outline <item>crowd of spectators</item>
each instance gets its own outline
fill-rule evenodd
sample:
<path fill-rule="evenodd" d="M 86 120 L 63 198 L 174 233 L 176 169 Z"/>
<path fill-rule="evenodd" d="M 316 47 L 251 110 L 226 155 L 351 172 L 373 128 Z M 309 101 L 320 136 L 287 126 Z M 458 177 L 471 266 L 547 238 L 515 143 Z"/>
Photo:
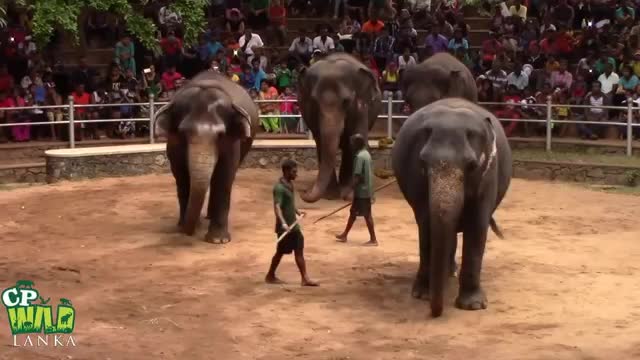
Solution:
<path fill-rule="evenodd" d="M 149 107 L 129 105 L 133 103 L 147 103 L 152 95 L 156 101 L 168 101 L 185 80 L 204 70 L 219 72 L 246 88 L 254 99 L 282 101 L 275 103 L 259 103 L 263 130 L 267 132 L 301 132 L 305 130 L 298 118 L 285 116 L 299 113 L 296 103 L 296 80 L 303 68 L 334 51 L 348 52 L 358 58 L 378 76 L 385 98 L 402 99 L 399 82 L 405 69 L 438 52 L 450 52 L 470 68 L 477 78 L 480 101 L 505 103 L 490 109 L 502 119 L 546 118 L 546 109 L 532 106 L 513 106 L 546 103 L 549 97 L 555 105 L 553 119 L 583 119 L 601 121 L 627 116 L 625 111 L 596 108 L 603 105 L 625 105 L 629 97 L 638 104 L 640 91 L 640 26 L 636 14 L 640 2 L 617 0 L 535 0 L 483 1 L 479 6 L 489 13 L 489 38 L 478 44 L 470 44 L 470 33 L 474 30 L 467 24 L 457 1 L 405 0 L 213 0 L 207 12 L 210 26 L 193 46 L 184 43 L 182 18 L 167 7 L 168 0 L 149 1 L 148 15 L 157 23 L 161 55 L 156 55 L 127 33 L 126 25 L 111 13 L 91 12 L 83 29 L 83 45 L 88 48 L 112 47 L 113 60 L 106 71 L 93 68 L 83 56 L 72 69 L 63 63 L 64 55 L 56 51 L 60 44 L 60 36 L 54 36 L 51 45 L 39 50 L 30 36 L 30 14 L 23 12 L 10 13 L 10 25 L 0 36 L 3 61 L 0 65 L 0 108 L 35 105 L 62 105 L 72 96 L 74 104 L 120 104 L 114 107 L 76 108 L 75 119 L 119 119 L 115 122 L 78 124 L 77 139 L 147 136 L 149 123 L 130 120 L 149 116 Z M 21 111 L 0 110 L 0 122 L 23 122 L 50 121 L 51 125 L 17 126 L 0 130 L 0 140 L 23 141 L 42 138 L 66 139 L 66 126 L 54 124 L 69 117 L 64 109 L 36 109 Z M 592 125 L 573 126 L 562 124 L 553 128 L 558 135 L 598 139 L 611 129 Z M 299 17 L 316 17 L 328 19 L 313 29 L 289 30 L 286 22 L 289 15 Z M 506 120 L 504 124 L 508 136 L 534 134 L 543 128 Z M 592 105 L 587 109 L 569 108 L 571 104 Z M 394 106 L 394 112 L 408 112 L 405 106 Z M 47 59 L 61 59 L 51 64 Z"/>

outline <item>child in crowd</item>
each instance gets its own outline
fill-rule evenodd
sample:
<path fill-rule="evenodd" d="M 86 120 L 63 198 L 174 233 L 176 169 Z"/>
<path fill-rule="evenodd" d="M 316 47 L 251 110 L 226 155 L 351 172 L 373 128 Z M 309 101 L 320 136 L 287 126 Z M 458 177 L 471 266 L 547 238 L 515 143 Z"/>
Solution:
<path fill-rule="evenodd" d="M 298 113 L 297 108 L 297 96 L 293 92 L 291 87 L 286 87 L 283 93 L 279 96 L 280 100 L 286 100 L 280 104 L 280 115 L 294 115 Z M 282 118 L 283 125 L 282 127 L 285 133 L 295 132 L 299 132 L 299 118 L 287 117 Z"/>
<path fill-rule="evenodd" d="M 259 100 L 278 100 L 278 90 L 270 84 L 268 80 L 264 80 L 261 84 L 261 90 L 259 94 Z M 261 123 L 266 132 L 270 132 L 277 133 L 281 132 L 280 123 L 280 118 L 276 116 L 268 116 L 270 117 L 261 118 Z M 279 115 L 279 104 L 271 102 L 264 102 L 259 104 L 259 106 L 263 115 Z"/>
<path fill-rule="evenodd" d="M 567 96 L 565 91 L 556 91 L 554 95 L 554 99 L 553 103 L 560 106 L 553 106 L 554 119 L 563 121 L 569 119 L 571 112 L 569 106 L 565 106 L 569 103 L 568 102 Z M 559 137 L 565 137 L 571 124 L 560 124 L 559 129 Z M 552 121 L 552 129 L 555 127 Z"/>

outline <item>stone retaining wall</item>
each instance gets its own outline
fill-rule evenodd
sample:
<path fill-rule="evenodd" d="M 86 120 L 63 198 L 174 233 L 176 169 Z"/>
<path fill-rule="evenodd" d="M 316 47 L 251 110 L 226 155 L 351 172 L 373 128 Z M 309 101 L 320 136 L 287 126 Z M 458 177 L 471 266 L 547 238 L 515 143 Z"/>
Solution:
<path fill-rule="evenodd" d="M 561 162 L 537 161 L 530 161 L 514 160 L 513 164 L 514 172 L 514 177 L 535 180 L 555 180 L 573 182 L 584 182 L 596 184 L 611 185 L 636 186 L 640 184 L 640 167 L 622 166 L 584 163 L 580 164 Z"/>
<path fill-rule="evenodd" d="M 137 175 L 153 173 L 164 173 L 169 171 L 168 162 L 164 151 L 142 153 L 109 155 L 86 157 L 48 157 L 46 166 L 47 182 L 56 182 L 62 180 L 73 180 L 77 179 Z M 597 184 L 616 185 L 633 185 L 640 184 L 640 167 L 628 167 L 597 164 L 578 164 L 555 162 L 514 160 L 514 177 L 518 178 L 548 180 L 557 180 L 575 182 L 588 182 Z M 277 148 L 253 148 L 243 163 L 241 168 L 260 168 L 279 169 L 281 162 L 286 159 L 293 159 L 305 170 L 317 170 L 316 150 L 312 148 L 281 149 Z M 391 169 L 390 149 L 372 149 L 372 155 L 375 169 Z"/>
<path fill-rule="evenodd" d="M 43 163 L 39 163 L 25 164 L 17 166 L 0 166 L 0 184 L 15 183 L 28 183 L 45 182 L 46 178 L 46 169 L 44 161 Z"/>

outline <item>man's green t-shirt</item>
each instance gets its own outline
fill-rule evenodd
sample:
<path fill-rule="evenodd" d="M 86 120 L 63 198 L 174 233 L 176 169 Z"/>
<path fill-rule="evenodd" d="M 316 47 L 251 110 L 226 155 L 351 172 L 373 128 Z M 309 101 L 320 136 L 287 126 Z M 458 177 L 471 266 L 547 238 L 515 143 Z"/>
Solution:
<path fill-rule="evenodd" d="M 274 204 L 280 207 L 284 218 L 288 225 L 293 224 L 296 220 L 296 213 L 295 200 L 294 196 L 293 191 L 281 182 L 278 182 L 273 189 L 273 194 Z M 277 232 L 282 229 L 280 219 L 276 216 L 276 224 L 275 231 Z M 300 225 L 296 224 L 294 230 L 300 230 Z"/>
<path fill-rule="evenodd" d="M 278 86 L 282 88 L 288 87 L 291 85 L 291 81 L 292 75 L 291 71 L 287 68 L 285 68 L 279 67 L 275 69 L 276 79 Z"/>
<path fill-rule="evenodd" d="M 259 10 L 266 9 L 269 5 L 269 0 L 250 0 L 249 4 L 251 9 L 255 10 Z"/>
<path fill-rule="evenodd" d="M 362 149 L 356 156 L 353 174 L 361 176 L 363 180 L 360 184 L 357 185 L 354 191 L 354 198 L 372 198 L 373 192 L 372 186 L 373 184 L 373 176 L 371 168 L 371 163 L 372 161 L 370 153 L 365 149 Z"/>

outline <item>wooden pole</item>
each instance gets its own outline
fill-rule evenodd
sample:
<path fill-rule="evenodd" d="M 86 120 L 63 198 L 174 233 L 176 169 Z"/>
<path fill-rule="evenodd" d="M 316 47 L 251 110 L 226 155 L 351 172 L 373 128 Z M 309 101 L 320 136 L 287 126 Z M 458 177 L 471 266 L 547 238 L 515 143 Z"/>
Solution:
<path fill-rule="evenodd" d="M 344 209 L 352 204 L 351 202 L 348 203 L 338 208 L 330 213 L 319 218 L 312 223 L 315 224 L 322 220 L 327 218 Z M 375 189 L 373 193 L 375 193 L 387 187 L 392 184 L 397 182 L 397 180 L 395 179 Z"/>

